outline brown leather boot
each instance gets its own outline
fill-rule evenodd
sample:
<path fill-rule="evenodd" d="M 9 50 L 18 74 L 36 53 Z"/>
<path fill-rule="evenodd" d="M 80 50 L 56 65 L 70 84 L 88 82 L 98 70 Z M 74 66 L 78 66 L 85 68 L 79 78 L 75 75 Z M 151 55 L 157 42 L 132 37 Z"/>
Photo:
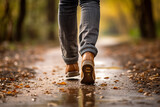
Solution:
<path fill-rule="evenodd" d="M 66 77 L 72 77 L 80 75 L 79 72 L 79 70 L 78 63 L 74 63 L 76 64 L 72 64 L 66 65 L 66 71 L 65 69 L 66 73 L 65 71 Z"/>
<path fill-rule="evenodd" d="M 81 72 L 81 83 L 88 84 L 93 84 L 95 82 L 95 78 L 94 63 L 94 54 L 91 53 L 91 52 L 87 52 L 82 55 Z"/>

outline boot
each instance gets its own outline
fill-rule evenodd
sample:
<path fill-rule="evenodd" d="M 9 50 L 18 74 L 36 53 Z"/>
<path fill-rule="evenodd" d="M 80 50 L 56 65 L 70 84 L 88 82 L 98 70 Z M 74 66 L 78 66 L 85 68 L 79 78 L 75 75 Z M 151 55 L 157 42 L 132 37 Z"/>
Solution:
<path fill-rule="evenodd" d="M 95 80 L 95 76 L 94 65 L 94 54 L 91 53 L 91 52 L 87 52 L 82 55 L 81 72 L 81 83 L 86 84 L 94 84 Z"/>
<path fill-rule="evenodd" d="M 78 63 L 74 63 L 76 64 L 70 64 L 66 65 L 66 71 L 65 69 L 66 73 L 65 71 L 66 77 L 72 77 L 80 75 L 79 72 L 79 70 Z"/>

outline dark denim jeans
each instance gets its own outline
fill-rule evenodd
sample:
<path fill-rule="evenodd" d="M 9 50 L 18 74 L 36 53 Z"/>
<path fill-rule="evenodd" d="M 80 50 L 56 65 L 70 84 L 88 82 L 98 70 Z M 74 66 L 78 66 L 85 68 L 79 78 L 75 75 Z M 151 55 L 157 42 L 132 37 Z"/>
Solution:
<path fill-rule="evenodd" d="M 77 12 L 78 0 L 64 0 L 60 0 L 59 5 L 59 12 L 58 16 L 59 26 L 59 36 L 62 53 L 62 56 L 66 64 L 73 64 L 77 62 L 78 60 L 78 54 L 77 35 Z M 95 46 L 98 36 L 99 32 L 99 28 L 100 12 L 99 0 L 79 0 L 80 1 L 81 13 L 81 20 L 79 30 L 81 32 L 79 32 L 80 54 L 82 55 L 86 52 L 90 52 L 94 54 L 96 57 L 98 50 L 97 52 L 97 48 Z"/>

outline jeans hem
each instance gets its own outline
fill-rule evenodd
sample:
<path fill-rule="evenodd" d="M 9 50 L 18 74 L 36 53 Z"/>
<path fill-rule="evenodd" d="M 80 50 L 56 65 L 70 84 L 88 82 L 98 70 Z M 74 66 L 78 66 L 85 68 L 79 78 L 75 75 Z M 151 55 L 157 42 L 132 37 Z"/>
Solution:
<path fill-rule="evenodd" d="M 64 60 L 65 63 L 68 64 L 74 64 L 78 62 L 78 56 L 76 57 L 71 58 L 67 58 L 63 56 L 62 56 Z"/>
<path fill-rule="evenodd" d="M 98 50 L 93 46 L 87 46 L 83 47 L 80 51 L 81 57 L 84 53 L 89 52 L 93 53 L 95 57 L 96 57 L 96 56 L 98 52 Z"/>

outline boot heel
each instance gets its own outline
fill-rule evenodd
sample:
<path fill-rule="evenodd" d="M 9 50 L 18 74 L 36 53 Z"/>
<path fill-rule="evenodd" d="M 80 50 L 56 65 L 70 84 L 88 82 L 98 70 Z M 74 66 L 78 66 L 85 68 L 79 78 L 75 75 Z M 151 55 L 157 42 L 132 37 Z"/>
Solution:
<path fill-rule="evenodd" d="M 84 61 L 82 64 L 82 68 L 83 76 L 81 82 L 81 83 L 88 84 L 93 84 L 94 82 L 94 75 L 93 77 L 94 69 L 94 65 L 92 61 L 88 60 Z"/>

